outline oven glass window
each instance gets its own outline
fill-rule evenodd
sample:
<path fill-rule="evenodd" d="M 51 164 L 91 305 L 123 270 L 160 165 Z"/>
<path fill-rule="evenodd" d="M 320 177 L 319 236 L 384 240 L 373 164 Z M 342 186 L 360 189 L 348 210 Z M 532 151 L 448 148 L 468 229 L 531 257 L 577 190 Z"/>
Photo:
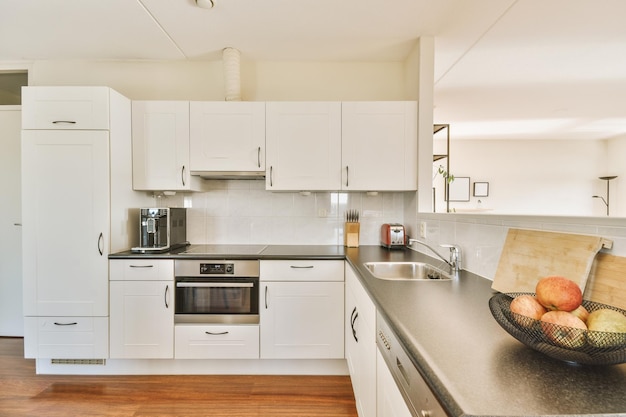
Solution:
<path fill-rule="evenodd" d="M 175 310 L 176 314 L 258 314 L 258 279 L 240 278 L 216 279 L 192 278 L 185 278 L 177 281 Z"/>

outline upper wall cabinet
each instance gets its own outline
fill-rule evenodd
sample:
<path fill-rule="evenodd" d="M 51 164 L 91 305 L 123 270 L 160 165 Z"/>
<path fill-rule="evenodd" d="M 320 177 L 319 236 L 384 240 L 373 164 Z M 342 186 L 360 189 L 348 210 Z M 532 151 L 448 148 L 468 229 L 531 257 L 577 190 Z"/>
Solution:
<path fill-rule="evenodd" d="M 395 101 L 393 102 L 342 102 L 342 190 L 359 191 L 377 190 L 386 191 L 408 191 L 417 190 L 417 101 Z"/>
<path fill-rule="evenodd" d="M 22 112 L 22 128 L 26 129 L 65 130 L 71 129 L 82 130 L 109 130 L 109 89 L 105 87 L 61 87 L 52 87 L 22 88 L 22 104 L 28 107 L 28 111 Z"/>
<path fill-rule="evenodd" d="M 267 145 L 266 190 L 339 190 L 341 186 L 340 181 L 341 153 L 341 102 L 267 102 L 266 107 L 266 135 Z"/>
<path fill-rule="evenodd" d="M 160 191 L 192 191 L 201 189 L 201 178 L 190 176 L 189 129 L 189 101 L 132 101 L 132 136 L 133 158 L 133 188 L 137 190 Z"/>
<path fill-rule="evenodd" d="M 265 172 L 265 102 L 195 102 L 191 101 L 190 106 L 190 163 L 192 174 L 213 177 L 236 175 L 263 176 Z"/>

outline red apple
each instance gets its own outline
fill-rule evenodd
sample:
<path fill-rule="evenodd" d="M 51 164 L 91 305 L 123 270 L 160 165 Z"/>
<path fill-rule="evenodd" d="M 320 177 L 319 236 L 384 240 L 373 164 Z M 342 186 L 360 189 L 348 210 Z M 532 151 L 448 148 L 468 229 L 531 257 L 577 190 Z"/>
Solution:
<path fill-rule="evenodd" d="M 569 348 L 576 348 L 582 346 L 585 342 L 585 336 L 587 328 L 583 321 L 569 312 L 563 311 L 549 311 L 541 317 L 541 322 L 542 330 L 551 341 L 557 345 Z"/>
<path fill-rule="evenodd" d="M 515 313 L 538 320 L 547 312 L 546 308 L 538 302 L 534 296 L 527 294 L 516 296 L 510 303 L 510 310 Z M 519 324 L 524 325 L 529 325 L 529 322 L 514 317 Z"/>
<path fill-rule="evenodd" d="M 588 311 L 582 304 L 581 305 L 572 311 L 570 313 L 574 315 L 586 323 L 590 313 Z"/>
<path fill-rule="evenodd" d="M 570 312 L 574 310 L 580 306 L 582 302 L 582 292 L 578 284 L 562 276 L 548 276 L 539 280 L 535 290 L 537 299 L 541 304 L 550 310 L 558 310 Z"/>

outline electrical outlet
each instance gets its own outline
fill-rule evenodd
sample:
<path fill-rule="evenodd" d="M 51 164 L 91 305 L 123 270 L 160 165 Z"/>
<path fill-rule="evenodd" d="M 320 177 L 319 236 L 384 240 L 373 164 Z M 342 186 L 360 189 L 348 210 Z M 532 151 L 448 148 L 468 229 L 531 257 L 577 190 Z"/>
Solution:
<path fill-rule="evenodd" d="M 419 234 L 420 238 L 426 238 L 426 222 L 422 221 L 419 225 Z"/>

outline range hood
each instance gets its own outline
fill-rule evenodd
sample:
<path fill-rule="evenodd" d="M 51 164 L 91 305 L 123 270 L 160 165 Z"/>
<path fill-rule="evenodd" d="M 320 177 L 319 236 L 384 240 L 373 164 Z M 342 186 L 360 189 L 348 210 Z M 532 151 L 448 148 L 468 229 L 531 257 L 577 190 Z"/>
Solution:
<path fill-rule="evenodd" d="M 263 180 L 266 176 L 265 171 L 191 171 L 190 174 L 194 176 L 198 176 L 204 179 L 252 179 Z"/>

